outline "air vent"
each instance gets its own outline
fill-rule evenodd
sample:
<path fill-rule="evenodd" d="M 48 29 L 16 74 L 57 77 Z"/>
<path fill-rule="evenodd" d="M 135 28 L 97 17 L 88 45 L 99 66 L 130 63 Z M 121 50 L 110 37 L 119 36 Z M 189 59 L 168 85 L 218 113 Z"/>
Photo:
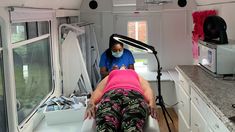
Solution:
<path fill-rule="evenodd" d="M 113 0 L 113 6 L 115 7 L 119 7 L 132 6 L 136 6 L 136 0 Z"/>

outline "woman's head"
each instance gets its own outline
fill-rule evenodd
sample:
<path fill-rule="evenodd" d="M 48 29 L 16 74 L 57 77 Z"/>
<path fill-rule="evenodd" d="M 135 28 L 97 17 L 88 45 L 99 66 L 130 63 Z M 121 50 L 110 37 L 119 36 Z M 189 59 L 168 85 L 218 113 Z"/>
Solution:
<path fill-rule="evenodd" d="M 111 51 L 112 56 L 116 57 L 117 58 L 121 57 L 123 53 L 124 48 L 122 43 L 119 42 L 114 39 L 113 40 L 113 35 L 110 36 L 109 47 L 109 51 Z"/>

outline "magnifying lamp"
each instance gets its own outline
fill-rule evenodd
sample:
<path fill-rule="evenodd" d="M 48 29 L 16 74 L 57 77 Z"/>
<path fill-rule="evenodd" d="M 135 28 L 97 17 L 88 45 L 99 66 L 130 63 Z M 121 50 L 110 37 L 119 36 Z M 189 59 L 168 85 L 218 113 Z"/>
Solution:
<path fill-rule="evenodd" d="M 133 39 L 129 37 L 117 34 L 113 34 L 112 36 L 114 40 L 115 40 L 123 44 L 129 45 L 142 50 L 148 53 L 153 53 L 157 61 L 157 77 L 158 91 L 158 95 L 156 99 L 156 103 L 158 99 L 158 101 L 157 105 L 160 105 L 164 116 L 165 120 L 166 121 L 169 132 L 171 132 L 171 130 L 169 126 L 168 120 L 166 116 L 170 116 L 169 117 L 173 124 L 173 121 L 165 106 L 163 98 L 161 94 L 161 72 L 162 68 L 160 67 L 160 63 L 158 58 L 157 56 L 157 52 L 154 47 L 146 44 L 140 41 Z"/>

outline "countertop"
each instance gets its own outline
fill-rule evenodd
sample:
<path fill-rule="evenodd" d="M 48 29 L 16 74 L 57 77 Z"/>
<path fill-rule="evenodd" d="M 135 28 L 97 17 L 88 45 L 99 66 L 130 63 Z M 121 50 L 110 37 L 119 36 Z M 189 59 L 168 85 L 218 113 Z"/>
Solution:
<path fill-rule="evenodd" d="M 232 107 L 232 104 L 235 104 L 235 81 L 233 80 L 234 81 L 223 80 L 223 78 L 216 78 L 201 68 L 200 66 L 196 65 L 180 65 L 176 67 L 176 70 L 180 72 L 183 76 L 184 75 L 187 80 L 188 81 L 194 85 L 196 89 L 195 89 L 202 98 L 204 101 L 219 118 L 228 128 L 231 131 L 235 131 L 235 122 L 228 119 L 231 117 L 235 116 L 235 108 Z"/>

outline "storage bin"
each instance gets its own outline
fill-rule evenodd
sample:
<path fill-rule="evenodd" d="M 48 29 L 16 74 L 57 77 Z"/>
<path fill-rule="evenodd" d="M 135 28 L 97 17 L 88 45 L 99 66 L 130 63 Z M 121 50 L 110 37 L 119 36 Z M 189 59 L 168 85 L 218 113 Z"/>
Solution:
<path fill-rule="evenodd" d="M 84 118 L 84 114 L 85 114 L 86 107 L 83 107 L 79 109 L 73 109 L 59 110 L 51 111 L 47 111 L 46 107 L 44 111 L 45 112 L 43 112 L 45 116 L 45 119 L 48 125 L 54 125 L 64 123 L 79 122 L 83 122 Z"/>

